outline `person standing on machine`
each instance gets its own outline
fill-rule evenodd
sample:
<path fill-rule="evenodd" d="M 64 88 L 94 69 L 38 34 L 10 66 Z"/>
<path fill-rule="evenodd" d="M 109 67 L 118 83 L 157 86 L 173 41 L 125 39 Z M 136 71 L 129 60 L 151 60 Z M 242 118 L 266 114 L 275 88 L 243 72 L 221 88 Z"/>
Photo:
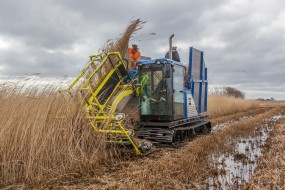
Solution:
<path fill-rule="evenodd" d="M 139 59 L 140 61 L 141 55 L 141 54 L 139 50 L 137 45 L 136 44 L 132 44 L 132 48 L 128 48 L 129 55 L 131 63 L 131 68 L 134 69 L 136 68 L 136 63 Z"/>
<path fill-rule="evenodd" d="M 177 50 L 177 48 L 178 47 L 174 46 L 170 49 L 172 49 L 172 60 L 179 62 L 180 62 L 180 58 L 179 54 Z M 169 60 L 169 52 L 167 52 L 165 56 L 165 58 L 168 58 Z"/>

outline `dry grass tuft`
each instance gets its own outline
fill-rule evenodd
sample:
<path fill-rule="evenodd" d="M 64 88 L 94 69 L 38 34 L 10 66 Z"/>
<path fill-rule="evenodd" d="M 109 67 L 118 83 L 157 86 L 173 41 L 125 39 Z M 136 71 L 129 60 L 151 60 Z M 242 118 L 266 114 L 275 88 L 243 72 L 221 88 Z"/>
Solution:
<path fill-rule="evenodd" d="M 127 52 L 127 49 L 129 44 L 130 38 L 131 40 L 134 36 L 135 32 L 141 29 L 146 22 L 139 19 L 138 19 L 131 21 L 131 22 L 120 38 L 115 41 L 109 41 L 105 46 L 102 51 L 106 53 L 109 52 L 119 51 L 123 57 L 128 57 L 126 56 Z"/>
<path fill-rule="evenodd" d="M 127 60 L 129 65 L 125 65 L 127 66 L 127 68 L 131 69 L 131 65 L 130 65 L 128 49 L 130 39 L 133 37 L 134 33 L 142 28 L 144 23 L 146 23 L 139 19 L 138 19 L 131 21 L 131 22 L 127 28 L 120 37 L 116 40 L 111 40 L 107 41 L 101 52 L 103 57 L 105 57 L 107 53 L 112 52 L 119 52 L 123 58 Z M 97 77 L 99 79 L 93 80 L 92 84 L 91 84 L 93 89 L 96 89 L 98 84 L 100 84 L 101 83 L 97 81 L 102 81 L 110 71 L 112 67 L 111 61 L 114 65 L 118 60 L 116 58 L 110 57 L 110 60 L 107 60 L 104 66 L 100 69 L 102 71 L 99 71 Z M 86 78 L 90 77 L 90 74 L 95 70 L 96 66 L 95 67 L 91 67 L 89 71 L 87 71 L 87 74 L 85 78 Z"/>

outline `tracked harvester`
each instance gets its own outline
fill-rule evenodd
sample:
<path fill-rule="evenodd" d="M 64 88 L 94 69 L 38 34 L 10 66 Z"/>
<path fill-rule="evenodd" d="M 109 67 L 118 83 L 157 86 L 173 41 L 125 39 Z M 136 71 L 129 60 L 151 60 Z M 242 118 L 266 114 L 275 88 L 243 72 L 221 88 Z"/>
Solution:
<path fill-rule="evenodd" d="M 86 118 L 89 124 L 96 133 L 104 133 L 109 143 L 117 143 L 132 146 L 138 155 L 143 155 L 143 148 L 135 143 L 134 137 L 146 139 L 153 143 L 166 144 L 171 144 L 179 142 L 199 132 L 211 130 L 211 124 L 209 121 L 208 116 L 202 113 L 207 111 L 208 84 L 207 75 L 207 69 L 205 65 L 203 52 L 191 47 L 189 57 L 189 64 L 185 67 L 182 63 L 171 60 L 171 53 L 172 35 L 170 38 L 170 59 L 163 58 L 147 60 L 141 60 L 137 62 L 136 77 L 130 77 L 126 61 L 122 58 L 119 52 L 112 52 L 108 53 L 103 56 L 102 54 L 90 56 L 90 61 L 87 66 L 67 89 L 59 91 L 62 93 L 67 92 L 71 93 L 79 92 L 81 98 L 86 112 Z M 140 120 L 134 130 L 129 128 L 125 122 L 126 119 L 125 114 L 118 111 L 118 106 L 126 97 L 133 98 L 139 106 Z M 126 102 L 126 106 L 134 105 Z"/>

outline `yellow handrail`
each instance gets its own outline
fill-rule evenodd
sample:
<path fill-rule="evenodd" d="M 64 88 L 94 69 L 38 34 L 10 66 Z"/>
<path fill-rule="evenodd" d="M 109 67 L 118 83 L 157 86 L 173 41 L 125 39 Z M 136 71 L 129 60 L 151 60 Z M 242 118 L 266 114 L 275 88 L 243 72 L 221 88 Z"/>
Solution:
<path fill-rule="evenodd" d="M 127 140 L 131 143 L 135 150 L 136 154 L 142 155 L 139 149 L 134 142 L 128 132 L 122 124 L 124 123 L 125 117 L 123 113 L 116 113 L 116 109 L 118 105 L 124 97 L 131 95 L 137 92 L 137 90 L 135 86 L 129 82 L 125 84 L 124 81 L 124 77 L 120 75 L 119 67 L 123 67 L 127 73 L 127 70 L 123 60 L 119 52 L 108 52 L 104 58 L 102 58 L 102 54 L 94 55 L 90 56 L 90 62 L 82 71 L 74 81 L 66 89 L 58 91 L 61 93 L 64 92 L 70 92 L 82 78 L 82 84 L 75 90 L 77 91 L 84 92 L 84 98 L 88 97 L 85 101 L 86 118 L 93 129 L 95 133 L 104 133 L 109 134 L 110 138 L 119 134 L 125 137 L 120 137 L 119 141 L 110 139 L 109 142 L 123 142 L 123 140 Z M 92 89 L 93 83 L 94 83 L 93 78 L 102 68 L 106 67 L 106 63 L 110 62 L 112 58 L 111 56 L 115 56 L 116 62 L 112 65 L 111 69 L 107 75 L 100 82 L 99 80 L 95 81 L 97 85 L 95 89 Z M 111 78 L 115 73 L 119 80 L 116 85 L 108 95 L 103 102 L 100 103 L 98 95 L 102 90 L 106 88 L 107 83 Z M 83 78 L 85 74 L 95 61 L 99 57 L 101 61 L 87 78 Z M 124 117 L 117 117 L 122 116 Z"/>

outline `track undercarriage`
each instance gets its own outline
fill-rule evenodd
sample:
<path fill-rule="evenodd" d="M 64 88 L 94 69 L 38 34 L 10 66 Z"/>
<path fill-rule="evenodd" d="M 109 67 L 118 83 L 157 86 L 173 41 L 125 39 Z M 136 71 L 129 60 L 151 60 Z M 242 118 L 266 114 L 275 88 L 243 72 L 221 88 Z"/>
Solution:
<path fill-rule="evenodd" d="M 184 140 L 192 137 L 196 134 L 201 132 L 206 133 L 211 131 L 211 124 L 209 121 L 207 116 L 197 116 L 195 117 L 169 122 L 139 122 L 139 126 L 138 127 L 135 131 L 135 135 L 140 138 L 142 138 L 150 141 L 154 143 L 155 144 L 171 144 L 178 143 Z"/>

